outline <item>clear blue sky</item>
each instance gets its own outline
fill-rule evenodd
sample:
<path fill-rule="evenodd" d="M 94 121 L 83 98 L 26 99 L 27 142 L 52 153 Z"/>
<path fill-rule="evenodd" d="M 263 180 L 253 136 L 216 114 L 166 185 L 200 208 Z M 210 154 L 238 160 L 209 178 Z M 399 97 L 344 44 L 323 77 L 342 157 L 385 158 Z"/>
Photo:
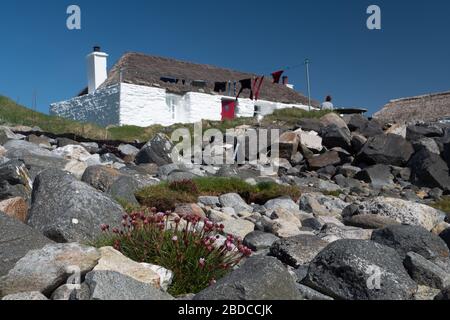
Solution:
<path fill-rule="evenodd" d="M 332 94 L 337 105 L 368 107 L 372 113 L 393 98 L 450 90 L 450 2 L 446 0 L 412 1 L 402 0 L 314 0 L 309 1 L 293 0 L 188 0 L 159 1 L 141 0 L 114 1 L 98 0 L 46 0 L 34 1 L 17 0 L 0 2 L 0 93 L 30 107 L 33 90 L 37 90 L 39 111 L 48 112 L 49 103 L 71 98 L 87 85 L 85 58 L 94 44 L 99 44 L 110 55 L 109 68 L 127 51 L 134 51 L 265 74 L 287 65 L 296 65 L 308 57 L 312 60 L 311 71 L 312 96 L 321 101 L 326 94 Z M 369 31 L 366 27 L 366 8 L 372 4 L 380 5 L 382 12 L 382 31 Z M 80 5 L 82 12 L 82 31 L 69 31 L 66 27 L 66 9 L 71 4 Z M 292 82 L 300 92 L 306 92 L 305 68 L 298 68 L 288 73 Z"/>

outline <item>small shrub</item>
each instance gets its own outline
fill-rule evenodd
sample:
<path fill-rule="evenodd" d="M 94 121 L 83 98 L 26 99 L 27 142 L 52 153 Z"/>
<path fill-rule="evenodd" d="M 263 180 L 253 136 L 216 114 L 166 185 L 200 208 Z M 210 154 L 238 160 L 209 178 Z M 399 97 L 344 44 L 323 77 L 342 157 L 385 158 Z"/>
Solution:
<path fill-rule="evenodd" d="M 178 204 L 192 203 L 196 203 L 199 196 L 218 196 L 229 193 L 236 193 L 249 203 L 264 204 L 271 199 L 287 196 L 296 201 L 300 198 L 301 192 L 299 188 L 294 186 L 286 186 L 271 182 L 266 182 L 260 183 L 255 186 L 247 183 L 241 179 L 235 178 L 210 177 L 204 178 L 197 178 L 191 181 L 189 180 L 167 184 L 162 184 L 148 187 L 138 192 L 136 196 L 142 205 L 148 207 L 155 207 L 161 210 L 174 210 Z"/>
<path fill-rule="evenodd" d="M 190 180 L 185 180 L 181 181 L 176 181 L 169 184 L 169 189 L 173 191 L 188 193 L 194 195 L 198 195 L 199 191 L 197 185 L 194 181 Z"/>
<path fill-rule="evenodd" d="M 252 192 L 249 202 L 264 205 L 267 201 L 281 197 L 290 197 L 293 201 L 298 201 L 301 195 L 301 190 L 297 187 L 280 185 L 273 182 L 263 182 L 256 185 L 256 190 Z"/>
<path fill-rule="evenodd" d="M 140 212 L 123 216 L 122 230 L 116 229 L 110 230 L 109 226 L 103 224 L 104 235 L 94 244 L 98 247 L 112 246 L 134 261 L 159 265 L 174 272 L 174 280 L 168 292 L 175 296 L 190 293 L 197 293 L 225 275 L 245 257 L 251 255 L 251 250 L 242 245 L 241 240 L 228 236 L 223 244 L 218 244 L 219 234 L 223 232 L 223 225 L 218 225 L 194 215 L 188 215 L 181 217 L 173 215 L 169 212 L 165 213 L 156 213 L 156 209 L 149 212 Z"/>
<path fill-rule="evenodd" d="M 212 177 L 208 177 L 206 178 L 197 178 L 193 180 L 198 187 L 199 192 L 203 195 L 207 195 L 218 196 L 229 193 L 237 193 L 245 198 L 245 194 L 249 194 L 255 190 L 253 186 L 238 178 Z"/>
<path fill-rule="evenodd" d="M 450 216 L 450 196 L 446 196 L 441 199 L 441 200 L 436 202 L 432 205 L 433 207 L 446 213 Z"/>
<path fill-rule="evenodd" d="M 190 203 L 196 203 L 198 199 L 197 195 L 186 192 L 175 191 L 170 189 L 167 184 L 159 184 L 161 185 L 150 186 L 145 188 L 141 190 L 136 193 L 136 197 L 142 205 L 150 208 L 155 207 L 162 211 L 167 211 L 175 209 L 177 205 L 181 204 Z"/>

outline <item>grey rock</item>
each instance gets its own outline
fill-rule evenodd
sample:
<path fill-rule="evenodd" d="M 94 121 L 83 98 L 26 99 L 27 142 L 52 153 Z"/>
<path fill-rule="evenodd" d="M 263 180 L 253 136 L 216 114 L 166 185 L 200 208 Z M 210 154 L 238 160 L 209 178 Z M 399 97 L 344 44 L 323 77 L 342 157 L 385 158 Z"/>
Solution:
<path fill-rule="evenodd" d="M 245 212 L 252 212 L 253 208 L 246 203 L 241 197 L 240 195 L 233 193 L 229 193 L 231 194 L 226 194 L 219 197 L 220 202 L 222 205 L 222 207 L 229 207 L 234 209 L 236 213 Z"/>
<path fill-rule="evenodd" d="M 279 240 L 279 238 L 272 234 L 259 231 L 254 231 L 246 236 L 244 239 L 243 244 L 249 248 L 253 251 L 259 251 L 267 249 L 271 247 L 275 241 Z"/>
<path fill-rule="evenodd" d="M 10 128 L 4 126 L 0 126 L 0 145 L 3 145 L 7 143 L 8 141 L 13 140 L 17 140 L 19 139 L 17 135 L 12 132 Z"/>
<path fill-rule="evenodd" d="M 421 226 L 429 230 L 433 230 L 434 226 L 443 220 L 442 214 L 437 210 L 429 206 L 400 199 L 384 197 L 376 197 L 359 204 L 357 214 L 375 214 L 390 218 L 400 223 Z"/>
<path fill-rule="evenodd" d="M 216 207 L 220 206 L 220 202 L 219 197 L 211 196 L 201 196 L 200 198 L 199 196 L 198 202 L 206 206 L 215 207 Z"/>
<path fill-rule="evenodd" d="M 94 239 L 101 234 L 101 224 L 107 224 L 112 228 L 120 225 L 124 211 L 120 205 L 110 198 L 85 183 L 78 181 L 70 174 L 54 169 L 48 169 L 41 173 L 35 180 L 33 188 L 32 201 L 32 205 L 29 216 L 28 224 L 56 242 L 89 241 Z"/>
<path fill-rule="evenodd" d="M 278 199 L 273 199 L 268 201 L 264 206 L 268 211 L 276 210 L 278 208 L 284 209 L 286 210 L 295 212 L 298 211 L 298 204 L 295 203 L 292 199 L 288 198 L 276 198 Z"/>
<path fill-rule="evenodd" d="M 425 149 L 429 152 L 435 154 L 440 155 L 441 152 L 439 146 L 435 140 L 431 138 L 423 138 L 419 140 L 414 142 L 413 141 L 413 146 L 416 151 L 416 152 Z"/>
<path fill-rule="evenodd" d="M 442 301 L 446 301 L 450 300 L 450 287 L 447 288 L 443 290 L 436 296 L 435 300 Z"/>
<path fill-rule="evenodd" d="M 359 153 L 357 159 L 368 164 L 382 164 L 404 166 L 409 160 L 415 151 L 410 143 L 400 136 L 392 134 L 388 134 L 386 135 L 380 135 L 370 138 Z"/>
<path fill-rule="evenodd" d="M 361 168 L 355 166 L 349 165 L 344 165 L 340 167 L 339 167 L 337 171 L 338 174 L 342 174 L 344 176 L 348 178 L 352 178 L 361 171 Z"/>
<path fill-rule="evenodd" d="M 404 263 L 405 266 L 413 280 L 414 280 L 419 284 L 428 286 L 433 288 L 440 289 L 444 289 L 450 285 L 450 274 L 435 264 L 429 261 L 420 255 L 413 252 L 409 252 L 406 256 Z"/>
<path fill-rule="evenodd" d="M 282 263 L 275 258 L 260 255 L 249 258 L 238 270 L 232 272 L 220 280 L 215 284 L 204 290 L 195 296 L 193 300 L 301 300 L 302 298 L 297 288 L 294 280 Z"/>
<path fill-rule="evenodd" d="M 143 187 L 137 180 L 130 176 L 121 176 L 116 179 L 112 185 L 107 189 L 107 193 L 114 199 L 119 202 L 124 201 L 132 205 L 139 205 L 139 203 L 135 196 L 136 192 Z"/>
<path fill-rule="evenodd" d="M 342 159 L 340 157 L 338 152 L 334 151 L 331 151 L 317 156 L 311 157 L 307 159 L 309 167 L 313 170 L 317 170 L 331 165 L 335 166 L 340 164 L 342 163 Z"/>
<path fill-rule="evenodd" d="M 48 295 L 61 285 L 65 283 L 70 276 L 79 274 L 81 277 L 94 268 L 100 258 L 100 254 L 96 248 L 85 246 L 75 243 L 69 244 L 49 244 L 42 248 L 28 252 L 24 257 L 17 262 L 13 269 L 8 272 L 8 274 L 0 278 L 0 296 L 23 292 L 38 291 L 46 295 Z"/>
<path fill-rule="evenodd" d="M 154 163 L 160 166 L 173 163 L 175 159 L 173 159 L 171 154 L 174 146 L 168 137 L 163 134 L 157 134 L 154 138 L 145 145 L 136 156 L 136 164 Z"/>
<path fill-rule="evenodd" d="M 368 214 L 364 215 L 356 215 L 349 217 L 345 219 L 345 225 L 366 229 L 378 229 L 386 227 L 392 225 L 396 225 L 400 224 L 396 221 L 387 217 L 381 216 L 374 214 Z"/>
<path fill-rule="evenodd" d="M 81 301 L 90 300 L 90 291 L 89 286 L 85 283 L 75 285 L 73 284 L 65 284 L 56 289 L 52 294 L 51 300 L 70 301 Z"/>
<path fill-rule="evenodd" d="M 86 169 L 83 175 L 81 180 L 86 183 L 90 185 L 99 191 L 106 192 L 119 177 L 123 175 L 121 172 L 115 169 L 99 165 L 97 166 L 91 166 Z"/>
<path fill-rule="evenodd" d="M 327 223 L 318 234 L 318 237 L 330 243 L 335 241 L 344 239 L 363 240 L 370 240 L 372 234 L 372 230 L 362 229 L 362 228 L 340 225 L 332 223 Z"/>
<path fill-rule="evenodd" d="M 446 243 L 449 248 L 450 248 L 450 228 L 447 229 L 441 232 L 439 236 L 440 236 L 442 240 Z"/>
<path fill-rule="evenodd" d="M 412 298 L 417 289 L 417 285 L 409 276 L 405 269 L 401 260 L 395 250 L 371 241 L 355 240 L 340 240 L 331 244 L 326 248 L 312 261 L 307 277 L 303 283 L 310 287 L 336 299 L 353 300 L 407 300 Z M 376 271 L 381 271 L 380 287 L 377 289 L 377 283 L 372 283 L 371 280 Z"/>
<path fill-rule="evenodd" d="M 438 127 L 434 126 L 420 125 L 412 125 L 407 127 L 406 136 L 406 138 L 410 141 L 418 140 L 425 137 L 442 137 L 444 133 L 442 129 Z"/>
<path fill-rule="evenodd" d="M 351 147 L 351 136 L 350 131 L 346 128 L 341 128 L 336 125 L 331 125 L 322 129 L 321 134 L 323 141 L 324 146 L 330 149 L 336 147 L 340 147 L 350 151 Z"/>
<path fill-rule="evenodd" d="M 449 168 L 445 161 L 438 155 L 430 152 L 426 149 L 422 149 L 411 158 L 409 165 L 411 169 L 411 180 L 416 186 L 433 188 L 438 187 L 446 191 L 450 191 L 450 179 Z"/>
<path fill-rule="evenodd" d="M 378 164 L 364 169 L 355 176 L 355 178 L 366 182 L 371 183 L 372 187 L 377 188 L 381 188 L 387 185 L 393 184 L 393 176 L 391 173 L 390 167 L 382 164 Z"/>
<path fill-rule="evenodd" d="M 179 165 L 171 163 L 173 164 L 169 164 L 161 166 L 158 169 L 158 177 L 160 177 L 162 179 L 167 179 L 168 176 L 173 172 L 179 171 L 180 170 Z"/>
<path fill-rule="evenodd" d="M 165 292 L 156 288 L 149 284 L 144 283 L 117 272 L 109 271 L 92 271 L 86 275 L 85 283 L 88 285 L 91 293 L 91 300 L 115 301 L 118 300 L 173 300 L 172 296 Z"/>
<path fill-rule="evenodd" d="M 0 212 L 0 276 L 6 275 L 14 266 L 16 262 L 23 258 L 29 251 L 39 249 L 52 242 L 51 240 L 45 237 L 39 232 L 17 220 L 10 217 Z"/>
<path fill-rule="evenodd" d="M 334 300 L 333 298 L 323 294 L 313 289 L 301 284 L 297 284 L 297 288 L 302 296 L 307 300 L 316 301 L 330 301 Z"/>
<path fill-rule="evenodd" d="M 393 225 L 383 229 L 375 230 L 372 235 L 372 240 L 376 242 L 390 247 L 396 250 L 400 257 L 404 259 L 409 252 L 413 252 L 418 254 L 431 261 L 446 261 L 449 257 L 449 249 L 441 238 L 421 227 L 404 225 Z"/>
<path fill-rule="evenodd" d="M 299 235 L 293 237 L 282 239 L 275 242 L 270 249 L 270 254 L 286 264 L 296 268 L 303 265 L 307 265 L 315 258 L 317 254 L 325 248 L 329 243 L 315 236 L 307 235 Z"/>
<path fill-rule="evenodd" d="M 121 144 L 118 148 L 118 149 L 123 155 L 128 156 L 136 156 L 139 152 L 140 150 L 137 148 L 129 144 Z"/>
<path fill-rule="evenodd" d="M 50 300 L 40 292 L 24 292 L 22 293 L 8 295 L 2 298 L 3 301 L 45 301 Z"/>

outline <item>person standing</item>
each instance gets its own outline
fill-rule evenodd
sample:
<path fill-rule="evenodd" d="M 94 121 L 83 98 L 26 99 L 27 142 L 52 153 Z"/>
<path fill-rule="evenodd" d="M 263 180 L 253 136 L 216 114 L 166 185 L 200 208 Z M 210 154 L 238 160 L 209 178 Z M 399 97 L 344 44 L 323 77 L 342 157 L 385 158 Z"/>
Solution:
<path fill-rule="evenodd" d="M 334 110 L 334 106 L 332 102 L 332 98 L 331 96 L 327 96 L 325 100 L 326 101 L 321 104 L 321 110 Z"/>

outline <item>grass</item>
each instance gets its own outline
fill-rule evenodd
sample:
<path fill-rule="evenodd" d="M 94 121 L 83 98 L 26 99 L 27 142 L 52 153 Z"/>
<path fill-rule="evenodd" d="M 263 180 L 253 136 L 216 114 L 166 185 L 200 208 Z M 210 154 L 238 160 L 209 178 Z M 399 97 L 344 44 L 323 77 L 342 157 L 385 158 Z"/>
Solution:
<path fill-rule="evenodd" d="M 73 121 L 37 112 L 20 105 L 8 98 L 0 95 L 0 123 L 8 125 L 21 125 L 33 127 L 38 125 L 43 131 L 58 134 L 75 134 L 89 139 L 110 140 L 118 140 L 131 142 L 137 140 L 143 142 L 151 140 L 158 133 L 164 133 L 170 136 L 173 131 L 180 128 L 188 128 L 193 136 L 194 127 L 193 124 L 177 124 L 167 127 L 156 125 L 144 128 L 135 126 L 125 126 L 104 128 L 95 124 Z M 328 111 L 307 111 L 295 108 L 288 109 L 277 110 L 271 115 L 265 117 L 262 121 L 261 126 L 278 126 L 280 127 L 293 126 L 302 118 L 319 118 L 330 112 Z M 255 118 L 237 118 L 237 119 L 225 121 L 203 121 L 203 131 L 213 128 L 225 133 L 228 128 L 230 129 L 243 125 L 255 126 L 257 122 Z"/>
<path fill-rule="evenodd" d="M 441 200 L 436 202 L 432 205 L 433 207 L 446 213 L 450 216 L 450 196 L 444 196 Z"/>
<path fill-rule="evenodd" d="M 199 196 L 218 196 L 229 193 L 236 193 L 249 203 L 264 204 L 269 200 L 285 196 L 290 196 L 295 202 L 299 199 L 301 195 L 300 189 L 296 187 L 279 185 L 273 182 L 266 182 L 260 183 L 255 186 L 251 185 L 240 179 L 236 178 L 207 177 L 205 178 L 198 178 L 172 184 L 164 183 L 157 185 L 147 187 L 137 192 L 136 196 L 138 200 L 143 206 L 156 208 L 161 211 L 174 210 L 178 204 L 192 203 L 196 203 Z"/>

